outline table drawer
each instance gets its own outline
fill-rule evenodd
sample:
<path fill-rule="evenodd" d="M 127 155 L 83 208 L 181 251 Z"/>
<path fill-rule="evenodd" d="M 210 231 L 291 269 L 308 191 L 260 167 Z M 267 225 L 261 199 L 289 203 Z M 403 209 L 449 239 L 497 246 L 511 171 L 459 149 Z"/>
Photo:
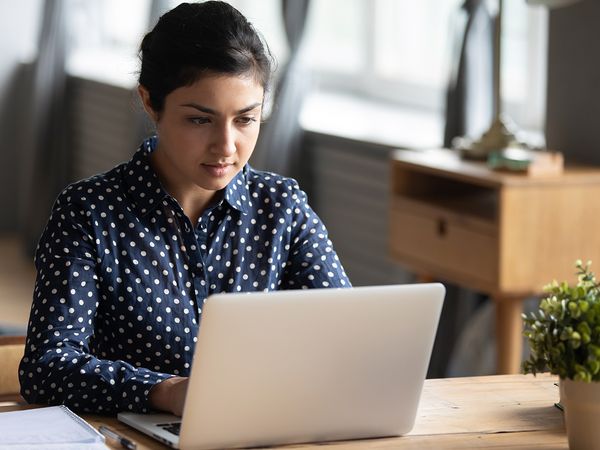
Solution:
<path fill-rule="evenodd" d="M 479 218 L 454 213 L 441 207 L 400 197 L 394 200 L 391 211 L 391 247 L 393 255 L 401 262 L 406 262 L 418 269 L 421 265 L 426 266 L 431 275 L 442 277 L 477 280 L 477 284 L 484 283 L 494 283 L 497 279 L 498 237 L 496 224 Z"/>

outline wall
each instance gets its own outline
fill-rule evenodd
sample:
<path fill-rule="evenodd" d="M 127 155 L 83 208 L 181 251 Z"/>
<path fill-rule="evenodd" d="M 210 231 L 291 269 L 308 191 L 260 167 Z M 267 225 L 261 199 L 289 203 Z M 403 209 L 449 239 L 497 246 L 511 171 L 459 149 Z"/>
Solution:
<path fill-rule="evenodd" d="M 302 186 L 309 186 L 310 204 L 325 223 L 335 248 L 352 283 L 357 286 L 363 285 L 393 284 L 411 281 L 411 276 L 391 259 L 389 252 L 388 238 L 389 234 L 388 223 L 390 172 L 389 152 L 391 147 L 313 133 L 309 133 L 306 143 L 310 153 L 307 158 L 311 167 L 311 179 L 309 184 L 302 183 Z"/>
<path fill-rule="evenodd" d="M 82 179 L 111 169 L 120 163 L 129 160 L 140 144 L 143 138 L 153 133 L 153 127 L 146 119 L 146 115 L 138 101 L 137 91 L 125 87 L 108 84 L 104 82 L 70 75 L 68 82 L 69 107 L 70 113 L 69 144 L 72 149 L 72 168 L 71 181 Z"/>
<path fill-rule="evenodd" d="M 21 61 L 31 60 L 35 55 L 43 2 L 39 0 L 21 0 L 17 1 L 0 1 L 0 28 L 1 32 L 0 45 L 0 232 L 13 231 L 17 225 L 17 196 L 14 191 L 19 184 L 20 154 L 14 132 L 22 105 L 17 100 L 19 87 L 17 73 Z"/>
<path fill-rule="evenodd" d="M 577 160 L 588 163 L 600 164 L 600 134 L 598 123 L 600 112 L 600 0 L 584 0 L 571 6 L 551 11 L 549 27 L 548 84 L 546 136 L 549 148 L 563 151 L 567 160 Z"/>

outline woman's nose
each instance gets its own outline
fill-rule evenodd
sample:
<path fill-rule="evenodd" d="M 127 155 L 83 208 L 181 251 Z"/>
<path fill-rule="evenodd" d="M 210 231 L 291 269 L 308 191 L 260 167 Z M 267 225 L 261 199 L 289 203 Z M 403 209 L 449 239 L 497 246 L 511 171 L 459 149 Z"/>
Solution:
<path fill-rule="evenodd" d="M 215 137 L 215 143 L 213 147 L 213 151 L 221 155 L 230 156 L 236 152 L 235 136 L 235 132 L 230 125 L 224 125 L 219 129 L 217 134 Z"/>

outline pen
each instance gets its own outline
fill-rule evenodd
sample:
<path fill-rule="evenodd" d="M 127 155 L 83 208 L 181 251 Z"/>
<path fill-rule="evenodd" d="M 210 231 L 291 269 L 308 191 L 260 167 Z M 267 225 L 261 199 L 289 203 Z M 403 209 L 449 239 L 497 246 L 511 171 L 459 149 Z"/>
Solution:
<path fill-rule="evenodd" d="M 103 425 L 99 426 L 99 432 L 106 437 L 118 442 L 121 446 L 125 448 L 130 450 L 134 450 L 137 448 L 136 444 L 132 441 L 122 436 L 115 431 Z"/>

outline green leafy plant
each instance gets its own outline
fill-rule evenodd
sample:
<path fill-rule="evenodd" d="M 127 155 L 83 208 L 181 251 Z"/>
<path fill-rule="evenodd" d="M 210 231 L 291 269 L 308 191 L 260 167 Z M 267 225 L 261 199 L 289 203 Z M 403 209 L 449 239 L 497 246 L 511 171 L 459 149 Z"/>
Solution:
<path fill-rule="evenodd" d="M 578 281 L 575 286 L 569 286 L 567 282 L 559 283 L 555 281 L 544 287 L 545 295 L 540 302 L 538 311 L 523 316 L 525 327 L 524 335 L 528 338 L 531 350 L 530 356 L 523 364 L 524 373 L 536 373 L 548 370 L 564 379 L 580 380 L 588 382 L 600 380 L 600 286 L 590 269 L 591 261 L 584 265 L 579 259 L 576 263 Z"/>

